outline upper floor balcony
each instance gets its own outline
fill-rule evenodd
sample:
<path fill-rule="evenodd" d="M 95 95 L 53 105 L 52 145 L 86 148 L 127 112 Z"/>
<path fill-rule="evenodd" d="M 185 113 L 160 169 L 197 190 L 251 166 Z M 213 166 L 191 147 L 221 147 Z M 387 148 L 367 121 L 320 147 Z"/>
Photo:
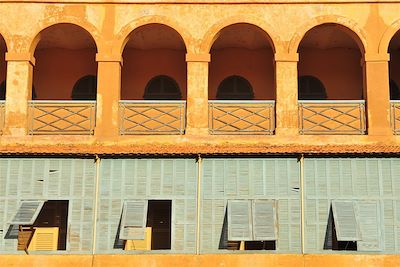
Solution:
<path fill-rule="evenodd" d="M 27 134 L 32 135 L 95 135 L 100 120 L 110 112 L 118 113 L 112 119 L 112 124 L 103 127 L 115 128 L 115 136 L 142 135 L 182 135 L 186 133 L 190 115 L 193 121 L 204 115 L 209 135 L 275 135 L 284 120 L 298 121 L 298 128 L 293 127 L 301 135 L 364 135 L 368 133 L 367 108 L 371 108 L 366 97 L 366 75 L 363 46 L 358 38 L 336 24 L 323 24 L 308 31 L 298 46 L 299 61 L 290 63 L 296 66 L 297 74 L 281 75 L 285 68 L 277 63 L 275 47 L 266 32 L 254 25 L 239 23 L 222 28 L 210 48 L 211 61 L 201 63 L 208 68 L 206 72 L 189 72 L 186 44 L 178 32 L 166 25 L 152 24 L 141 26 L 131 32 L 122 50 L 121 59 L 113 66 L 118 66 L 115 79 L 104 78 L 106 71 L 100 72 L 96 44 L 88 32 L 73 24 L 57 24 L 42 31 L 34 53 L 36 63 L 33 67 L 31 95 L 27 100 Z M 394 134 L 399 134 L 399 92 L 395 75 L 400 65 L 396 63 L 396 49 L 390 66 L 391 121 Z M 3 57 L 0 61 L 0 75 L 3 81 L 0 87 L 0 100 L 5 98 L 7 65 Z M 0 104 L 0 128 L 4 126 L 7 104 Z M 282 90 L 282 81 L 278 82 L 278 76 L 287 80 L 291 91 Z M 285 106 L 282 100 L 297 95 L 294 101 Z M 296 109 L 295 117 L 285 111 L 291 108 Z M 104 97 L 105 91 L 112 91 L 113 98 Z M 202 110 L 192 108 L 202 102 Z M 0 42 L 1 49 L 6 52 L 5 44 Z M 109 80 L 115 81 L 107 90 Z M 204 89 L 202 97 L 195 94 Z M 98 86 L 102 87 L 100 94 Z"/>

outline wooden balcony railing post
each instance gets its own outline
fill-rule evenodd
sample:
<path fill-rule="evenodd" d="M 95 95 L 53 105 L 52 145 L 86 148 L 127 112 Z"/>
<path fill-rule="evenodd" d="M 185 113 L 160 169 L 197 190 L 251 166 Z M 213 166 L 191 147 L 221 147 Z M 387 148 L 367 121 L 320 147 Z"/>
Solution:
<path fill-rule="evenodd" d="M 388 65 L 389 55 L 385 53 L 386 54 L 365 54 L 365 62 L 364 66 L 365 72 L 366 102 L 366 108 L 368 116 L 368 135 L 379 135 L 377 136 L 393 135 L 390 123 L 390 105 L 389 82 L 389 78 Z"/>
<path fill-rule="evenodd" d="M 35 59 L 28 53 L 13 53 L 9 52 L 6 54 L 7 68 L 7 86 L 6 91 L 5 114 L 5 124 L 3 132 L 4 135 L 23 136 L 27 135 L 28 131 L 28 100 L 30 100 L 32 96 L 32 85 L 33 67 L 35 63 Z"/>

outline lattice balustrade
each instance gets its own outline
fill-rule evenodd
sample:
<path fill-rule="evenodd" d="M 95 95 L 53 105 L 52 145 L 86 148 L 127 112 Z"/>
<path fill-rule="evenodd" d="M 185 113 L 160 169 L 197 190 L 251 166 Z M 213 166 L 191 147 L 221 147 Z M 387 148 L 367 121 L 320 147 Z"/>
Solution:
<path fill-rule="evenodd" d="M 299 102 L 299 126 L 301 134 L 366 134 L 365 102 L 362 100 L 337 100 L 333 101 L 319 100 L 304 100 Z"/>
<path fill-rule="evenodd" d="M 393 132 L 396 135 L 400 135 L 400 100 L 392 100 L 391 103 L 391 121 Z"/>
<path fill-rule="evenodd" d="M 5 118 L 5 101 L 0 101 L 0 134 L 2 134 L 4 126 Z"/>
<path fill-rule="evenodd" d="M 119 107 L 120 109 L 120 134 L 123 135 L 146 134 L 184 134 L 185 125 L 186 101 L 178 101 L 162 100 L 158 101 L 142 100 L 139 101 L 133 100 L 120 101 Z"/>
<path fill-rule="evenodd" d="M 271 135 L 274 133 L 275 125 L 275 101 L 237 101 L 213 100 L 209 102 L 209 129 L 211 134 L 264 134 Z"/>
<path fill-rule="evenodd" d="M 95 116 L 96 108 L 95 110 L 96 101 L 41 101 L 29 101 L 29 123 L 30 121 L 29 130 L 29 134 L 34 135 L 47 134 L 51 135 L 64 134 L 66 135 L 71 134 L 76 134 L 89 135 L 93 134 L 95 125 Z"/>

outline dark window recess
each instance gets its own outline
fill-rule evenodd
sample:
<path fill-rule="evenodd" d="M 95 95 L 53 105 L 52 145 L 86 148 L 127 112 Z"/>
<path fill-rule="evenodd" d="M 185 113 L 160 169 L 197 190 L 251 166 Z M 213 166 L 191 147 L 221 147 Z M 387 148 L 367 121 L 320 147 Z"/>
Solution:
<path fill-rule="evenodd" d="M 216 98 L 219 100 L 250 100 L 254 99 L 254 94 L 253 89 L 249 81 L 242 77 L 234 75 L 226 78 L 222 81 L 218 87 L 217 92 Z"/>
<path fill-rule="evenodd" d="M 245 241 L 245 250 L 275 250 L 276 248 L 276 241 Z"/>
<path fill-rule="evenodd" d="M 399 88 L 394 80 L 391 79 L 390 82 L 390 100 L 400 100 L 400 92 Z"/>
<path fill-rule="evenodd" d="M 171 249 L 171 214 L 172 204 L 171 200 L 149 200 L 148 202 L 147 227 L 152 227 L 152 232 L 151 249 L 154 250 Z"/>
<path fill-rule="evenodd" d="M 72 100 L 96 100 L 97 88 L 97 77 L 92 75 L 88 75 L 79 79 L 75 84 L 72 91 L 72 95 L 71 96 Z"/>
<path fill-rule="evenodd" d="M 147 83 L 143 97 L 146 100 L 180 100 L 182 97 L 180 89 L 176 81 L 170 77 L 164 75 L 160 75 L 153 78 Z"/>
<path fill-rule="evenodd" d="M 4 81 L 0 84 L 0 100 L 5 100 L 6 94 L 6 80 Z M 36 91 L 33 85 L 32 87 L 32 100 L 35 100 L 37 96 L 36 95 Z"/>
<path fill-rule="evenodd" d="M 311 76 L 302 76 L 298 78 L 298 86 L 299 100 L 325 100 L 327 99 L 327 95 L 326 90 L 323 84 L 320 80 L 315 77 Z"/>
<path fill-rule="evenodd" d="M 46 201 L 43 206 L 40 212 L 33 225 L 29 226 L 19 226 L 27 230 L 22 231 L 22 235 L 20 232 L 18 243 L 18 250 L 23 250 L 28 247 L 33 235 L 34 230 L 28 230 L 43 227 L 58 227 L 58 239 L 57 250 L 66 250 L 67 234 L 68 203 L 68 201 L 64 200 L 58 200 L 56 201 Z"/>
<path fill-rule="evenodd" d="M 327 226 L 326 231 L 324 246 L 324 250 L 342 250 L 353 251 L 357 251 L 357 241 L 338 241 L 337 238 L 335 224 L 334 222 L 332 208 L 330 208 L 330 210 L 328 218 L 328 222 Z"/>

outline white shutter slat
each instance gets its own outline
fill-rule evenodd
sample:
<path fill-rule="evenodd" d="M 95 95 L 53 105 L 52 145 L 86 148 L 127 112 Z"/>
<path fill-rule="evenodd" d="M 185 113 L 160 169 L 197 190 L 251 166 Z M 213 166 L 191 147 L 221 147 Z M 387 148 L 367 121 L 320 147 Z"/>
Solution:
<path fill-rule="evenodd" d="M 361 239 L 358 221 L 357 217 L 356 206 L 354 201 L 340 201 L 332 201 L 332 208 L 337 238 L 338 241 L 357 241 Z"/>
<path fill-rule="evenodd" d="M 268 241 L 277 240 L 277 209 L 276 200 L 252 200 L 253 206 L 252 205 L 253 216 L 253 231 L 254 241 Z"/>
<path fill-rule="evenodd" d="M 382 251 L 381 240 L 381 235 L 379 219 L 380 216 L 379 211 L 379 203 L 376 201 L 357 201 L 358 210 L 358 214 L 360 219 L 360 227 L 362 240 L 357 243 L 357 249 L 360 251 Z"/>
<path fill-rule="evenodd" d="M 251 201 L 247 200 L 228 200 L 228 241 L 251 241 L 253 238 L 252 230 L 251 209 Z"/>
<path fill-rule="evenodd" d="M 135 201 L 126 201 L 124 202 L 120 233 L 119 238 L 125 240 L 144 240 L 145 236 L 145 231 L 147 216 L 148 202 L 145 200 L 139 200 Z"/>
<path fill-rule="evenodd" d="M 17 212 L 11 221 L 10 224 L 19 225 L 32 225 L 36 219 L 40 212 L 43 206 L 45 201 L 22 201 L 17 211 Z"/>

